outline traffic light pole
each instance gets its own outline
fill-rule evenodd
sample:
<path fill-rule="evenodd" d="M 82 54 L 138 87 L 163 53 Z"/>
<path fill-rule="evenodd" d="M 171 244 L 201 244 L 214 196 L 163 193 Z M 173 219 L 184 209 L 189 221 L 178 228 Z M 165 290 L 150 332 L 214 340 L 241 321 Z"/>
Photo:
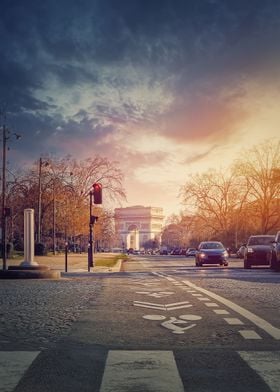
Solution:
<path fill-rule="evenodd" d="M 89 238 L 88 257 L 88 272 L 90 272 L 90 267 L 93 267 L 93 229 L 92 214 L 92 203 L 93 193 L 91 190 L 89 194 L 90 196 L 90 202 L 89 227 Z"/>

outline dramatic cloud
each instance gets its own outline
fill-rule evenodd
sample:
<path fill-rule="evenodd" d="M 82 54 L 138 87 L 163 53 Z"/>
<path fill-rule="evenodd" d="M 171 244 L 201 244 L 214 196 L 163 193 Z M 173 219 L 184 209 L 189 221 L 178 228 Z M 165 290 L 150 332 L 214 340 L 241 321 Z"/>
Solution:
<path fill-rule="evenodd" d="M 234 1 L 228 0 L 141 0 L 86 0 L 82 2 L 68 0 L 40 2 L 33 0 L 3 0 L 1 4 L 0 28 L 1 42 L 0 80 L 1 88 L 0 104 L 7 112 L 7 124 L 23 134 L 23 140 L 13 147 L 13 159 L 32 160 L 47 152 L 59 155 L 71 154 L 78 159 L 97 154 L 118 160 L 127 176 L 126 182 L 130 203 L 141 204 L 141 192 L 135 192 L 136 185 L 145 184 L 150 190 L 146 195 L 145 203 L 157 205 L 168 182 L 175 194 L 190 171 L 203 170 L 218 163 L 217 157 L 223 157 L 224 164 L 229 162 L 243 144 L 257 142 L 262 136 L 264 126 L 266 137 L 277 136 L 278 109 L 274 102 L 279 101 L 279 77 L 280 3 L 275 0 Z"/>

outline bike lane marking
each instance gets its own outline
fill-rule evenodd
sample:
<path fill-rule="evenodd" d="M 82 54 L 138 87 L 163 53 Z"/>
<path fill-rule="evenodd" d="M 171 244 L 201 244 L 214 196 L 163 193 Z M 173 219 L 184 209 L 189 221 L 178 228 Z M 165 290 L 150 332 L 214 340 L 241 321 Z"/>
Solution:
<path fill-rule="evenodd" d="M 242 316 L 250 321 L 258 327 L 264 331 L 276 340 L 280 340 L 280 329 L 275 327 L 271 324 L 265 320 L 244 308 L 227 299 L 220 296 L 208 290 L 199 287 L 189 281 L 183 281 L 184 284 L 199 291 L 221 303 L 238 313 Z M 205 305 L 209 305 L 209 303 L 205 303 Z"/>

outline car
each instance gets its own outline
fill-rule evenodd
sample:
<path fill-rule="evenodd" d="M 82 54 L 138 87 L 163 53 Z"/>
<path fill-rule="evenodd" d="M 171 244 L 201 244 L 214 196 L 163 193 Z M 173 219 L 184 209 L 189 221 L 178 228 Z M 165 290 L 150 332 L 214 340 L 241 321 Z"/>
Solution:
<path fill-rule="evenodd" d="M 246 245 L 243 245 L 237 250 L 236 254 L 238 258 L 242 259 L 244 258 L 245 248 L 246 250 Z"/>
<path fill-rule="evenodd" d="M 270 262 L 270 268 L 276 271 L 280 271 L 280 232 L 279 230 L 276 234 L 272 244 L 272 252 Z"/>
<path fill-rule="evenodd" d="M 218 264 L 222 266 L 228 266 L 228 253 L 224 246 L 221 242 L 215 241 L 205 241 L 200 243 L 196 252 L 195 259 L 195 265 L 197 266 L 201 266 L 204 264 Z"/>
<path fill-rule="evenodd" d="M 170 254 L 173 255 L 181 255 L 181 249 L 180 248 L 176 248 L 172 250 Z"/>
<path fill-rule="evenodd" d="M 270 235 L 264 234 L 266 235 L 251 235 L 248 240 L 246 246 L 244 256 L 244 269 L 250 269 L 252 265 L 270 265 L 272 256 L 272 244 L 275 238 L 275 235 Z"/>
<path fill-rule="evenodd" d="M 196 254 L 196 249 L 194 248 L 188 248 L 185 253 L 185 256 L 188 257 L 195 256 Z"/>

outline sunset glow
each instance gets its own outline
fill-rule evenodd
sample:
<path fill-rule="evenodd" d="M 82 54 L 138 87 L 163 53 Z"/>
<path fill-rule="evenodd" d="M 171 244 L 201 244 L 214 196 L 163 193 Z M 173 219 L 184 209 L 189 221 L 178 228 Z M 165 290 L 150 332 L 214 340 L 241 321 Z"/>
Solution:
<path fill-rule="evenodd" d="M 279 138 L 280 111 L 279 66 L 280 10 L 278 2 L 205 1 L 199 2 L 164 1 L 152 3 L 124 1 L 116 7 L 114 1 L 86 1 L 82 8 L 72 1 L 54 3 L 42 13 L 28 1 L 24 9 L 19 5 L 13 9 L 6 8 L 2 29 L 1 52 L 5 54 L 1 62 L 2 101 L 6 101 L 9 108 L 8 120 L 23 134 L 22 142 L 11 149 L 12 165 L 16 166 L 36 160 L 40 155 L 48 152 L 57 156 L 71 155 L 79 160 L 97 154 L 119 162 L 124 174 L 128 201 L 122 205 L 163 206 L 165 215 L 178 212 L 183 208 L 178 193 L 190 174 L 229 166 L 241 151 L 271 138 Z M 63 17 L 66 4 L 71 24 Z"/>

